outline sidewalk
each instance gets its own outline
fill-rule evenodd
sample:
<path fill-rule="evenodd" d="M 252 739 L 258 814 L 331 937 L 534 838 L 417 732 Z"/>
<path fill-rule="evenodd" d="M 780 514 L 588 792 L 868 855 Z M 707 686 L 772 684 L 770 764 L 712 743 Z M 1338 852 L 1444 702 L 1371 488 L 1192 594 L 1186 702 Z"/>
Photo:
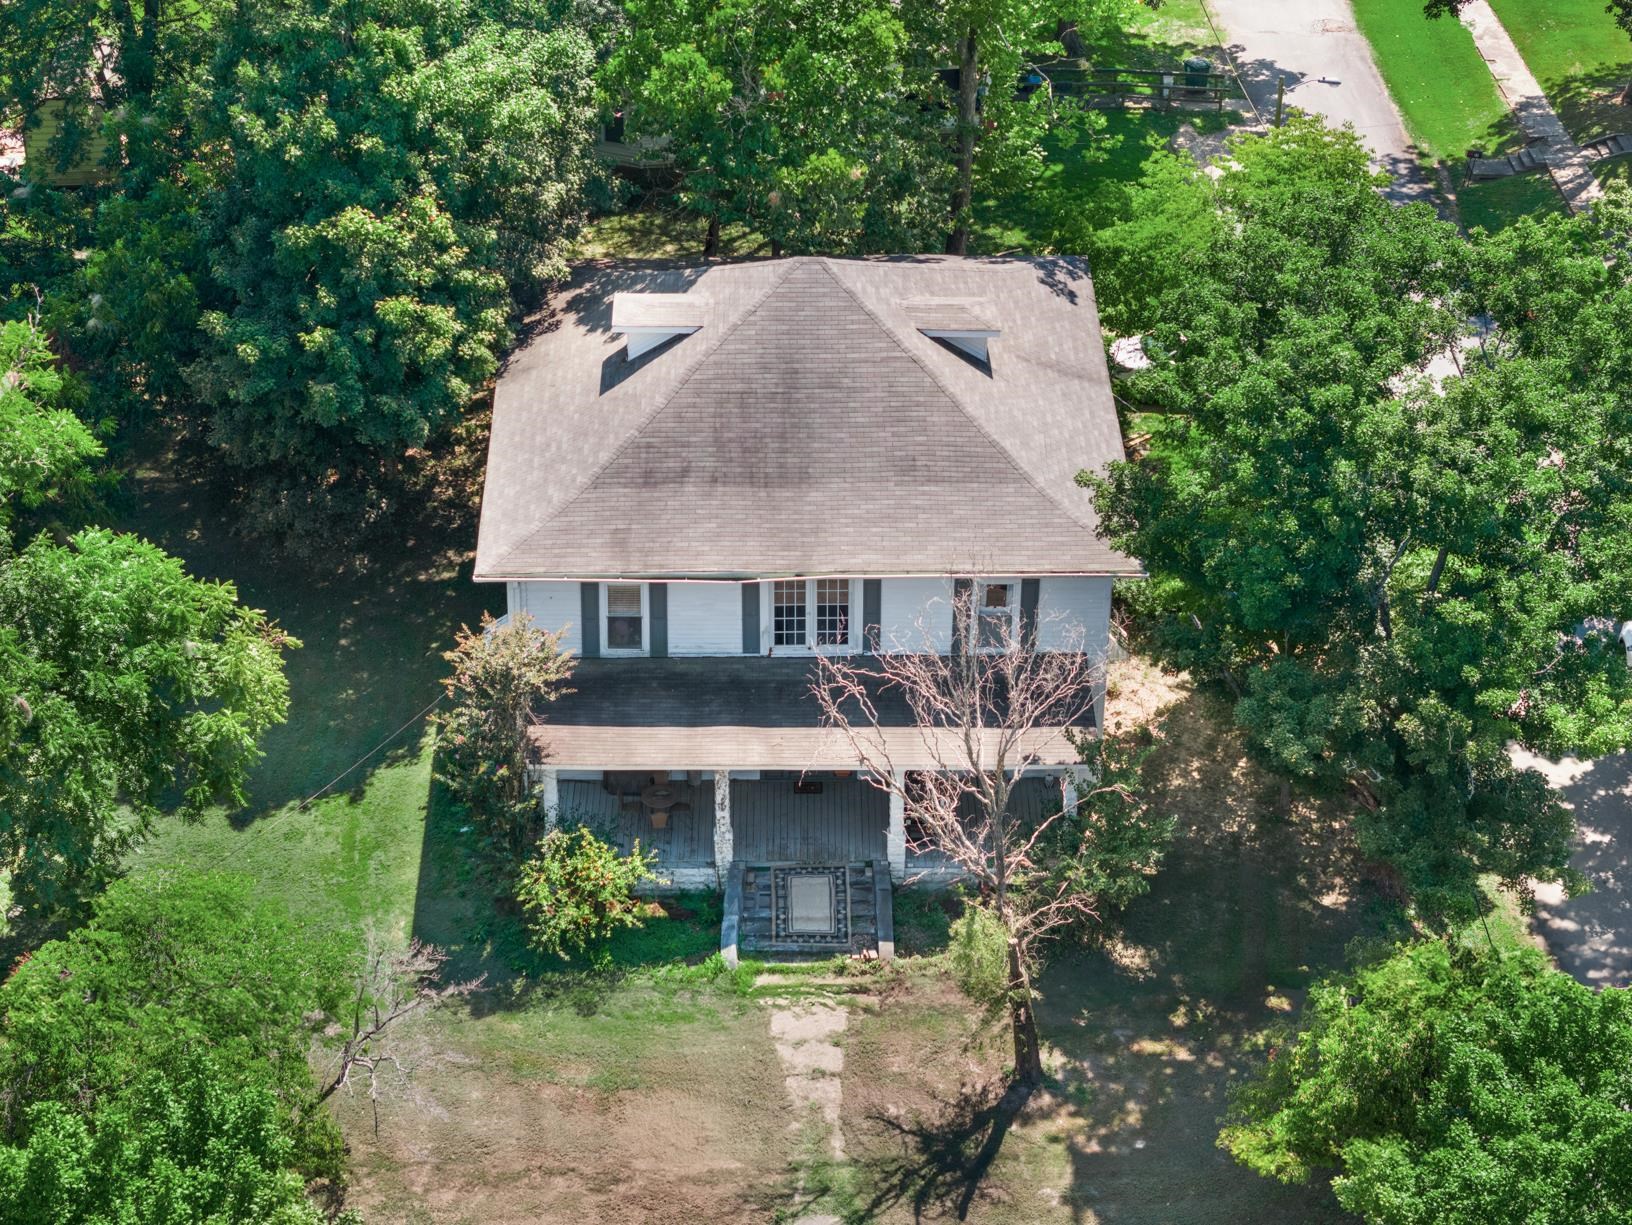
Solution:
<path fill-rule="evenodd" d="M 1603 195 L 1602 187 L 1590 168 L 1592 160 L 1569 134 L 1512 40 L 1486 0 L 1469 0 L 1460 11 L 1463 20 L 1525 136 L 1542 145 L 1537 151 L 1573 213 L 1581 211 Z"/>

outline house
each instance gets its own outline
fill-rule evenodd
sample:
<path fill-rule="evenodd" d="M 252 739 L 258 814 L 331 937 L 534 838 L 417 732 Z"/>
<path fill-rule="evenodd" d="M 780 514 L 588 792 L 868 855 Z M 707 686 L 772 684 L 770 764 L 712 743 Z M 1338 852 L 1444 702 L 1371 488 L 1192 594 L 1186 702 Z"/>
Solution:
<path fill-rule="evenodd" d="M 21 132 L 22 156 L 18 164 L 26 164 L 36 180 L 54 187 L 82 187 L 95 185 L 109 179 L 112 144 L 103 130 L 104 109 L 100 102 L 77 104 L 55 98 L 45 100 L 31 113 Z M 66 163 L 62 159 L 59 144 L 66 134 L 76 141 Z"/>
<path fill-rule="evenodd" d="M 474 577 L 507 586 L 509 612 L 559 630 L 579 657 L 572 694 L 552 704 L 538 734 L 547 754 L 540 776 L 546 809 L 584 818 L 658 851 L 664 876 L 676 886 L 724 886 L 743 890 L 743 923 L 753 926 L 756 904 L 786 918 L 779 873 L 828 871 L 854 927 L 823 934 L 837 945 L 859 940 L 866 922 L 887 923 L 888 887 L 938 865 L 908 856 L 903 806 L 866 782 L 843 734 L 823 726 L 809 683 L 815 653 L 981 650 L 981 625 L 1031 626 L 1037 648 L 1105 650 L 1112 582 L 1138 568 L 1099 539 L 1091 496 L 1074 478 L 1123 455 L 1091 284 L 1085 264 L 1068 258 L 980 260 L 920 256 L 865 260 L 802 258 L 665 270 L 616 266 L 583 270 L 558 297 L 556 313 L 513 358 L 498 383 Z M 902 703 L 879 698 L 894 759 L 905 771 L 933 766 Z M 1032 781 L 1023 802 L 1056 804 L 1077 758 L 1062 729 L 1049 729 L 1043 762 L 1058 775 Z M 954 630 L 953 603 L 965 591 L 978 607 L 964 634 Z M 800 944 L 778 927 L 761 945 Z"/>

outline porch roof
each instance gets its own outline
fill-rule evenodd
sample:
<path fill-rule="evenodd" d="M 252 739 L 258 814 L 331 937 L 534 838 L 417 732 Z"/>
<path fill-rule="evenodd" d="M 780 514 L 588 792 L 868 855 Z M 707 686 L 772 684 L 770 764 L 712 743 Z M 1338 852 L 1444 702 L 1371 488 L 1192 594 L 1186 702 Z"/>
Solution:
<path fill-rule="evenodd" d="M 532 730 L 549 766 L 565 769 L 637 770 L 654 769 L 832 770 L 860 768 L 856 751 L 841 732 L 822 726 L 818 702 L 811 689 L 815 663 L 796 658 L 585 659 L 578 662 L 571 684 L 574 691 L 543 708 L 544 722 Z M 932 769 L 956 756 L 949 741 L 947 754 L 937 757 L 930 734 L 916 726 L 899 690 L 874 693 L 886 754 L 898 769 Z M 1079 759 L 1062 727 L 1037 730 L 1028 743 L 1044 765 L 1069 765 Z M 1079 731 L 1092 731 L 1091 713 Z"/>

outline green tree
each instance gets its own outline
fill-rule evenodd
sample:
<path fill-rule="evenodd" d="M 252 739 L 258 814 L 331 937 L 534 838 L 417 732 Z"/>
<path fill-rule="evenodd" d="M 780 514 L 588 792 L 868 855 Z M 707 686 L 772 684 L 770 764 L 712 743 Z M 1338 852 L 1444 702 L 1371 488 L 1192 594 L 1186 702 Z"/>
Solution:
<path fill-rule="evenodd" d="M 67 904 L 114 871 L 120 856 L 171 805 L 192 814 L 215 802 L 242 803 L 245 778 L 258 756 L 257 737 L 287 712 L 282 650 L 296 644 L 259 612 L 241 607 L 231 585 L 193 580 L 178 561 L 148 542 L 99 529 L 80 531 L 63 546 L 44 534 L 17 552 L 6 534 L 17 510 L 36 507 L 79 478 L 101 449 L 92 433 L 66 405 L 69 381 L 58 371 L 33 323 L 0 323 L 0 860 L 17 903 L 40 909 Z"/>
<path fill-rule="evenodd" d="M 253 1221 L 270 1225 L 318 1225 L 328 1219 L 306 1195 L 303 1176 L 292 1167 L 294 1147 L 285 1110 L 270 1089 L 223 1072 L 207 1056 L 190 1055 L 165 1073 L 150 1072 L 88 1117 L 57 1101 L 38 1102 L 25 1113 L 22 1144 L 0 1146 L 0 1221 L 7 1225 L 98 1225 L 114 1221 L 168 1222 L 172 1225 L 207 1225 L 211 1222 Z"/>
<path fill-rule="evenodd" d="M 1571 820 L 1541 776 L 1513 768 L 1506 749 L 1512 741 L 1546 752 L 1605 752 L 1632 740 L 1632 692 L 1623 655 L 1605 638 L 1573 634 L 1589 618 L 1632 608 L 1626 529 L 1628 477 L 1625 335 L 1626 273 L 1604 263 L 1611 246 L 1588 222 L 1563 222 L 1483 248 L 1469 246 L 1424 208 L 1394 208 L 1381 199 L 1357 138 L 1301 119 L 1266 136 L 1238 140 L 1213 196 L 1224 223 L 1179 283 L 1161 295 L 1146 346 L 1160 359 L 1133 394 L 1171 409 L 1156 419 L 1149 456 L 1092 481 L 1107 536 L 1146 564 L 1152 580 L 1140 597 L 1159 657 L 1226 686 L 1252 745 L 1283 777 L 1352 793 L 1360 802 L 1358 830 L 1364 850 L 1399 866 L 1424 917 L 1447 922 L 1478 908 L 1477 874 L 1490 871 L 1521 893 L 1531 878 L 1578 881 L 1568 867 Z M 1460 340 L 1466 317 L 1482 309 L 1499 311 L 1498 331 L 1464 359 L 1464 374 L 1436 387 L 1415 371 Z M 1551 262 L 1529 273 L 1549 291 L 1519 305 L 1497 271 L 1514 243 Z"/>
<path fill-rule="evenodd" d="M 476 632 L 462 626 L 454 648 L 443 655 L 454 671 L 443 683 L 449 705 L 434 716 L 440 757 L 438 776 L 485 827 L 486 835 L 506 854 L 520 853 L 532 840 L 541 820 L 530 770 L 541 754 L 532 736 L 543 720 L 545 705 L 572 691 L 565 686 L 573 669 L 573 657 L 560 649 L 560 632 L 542 630 L 525 613 L 501 625 L 488 618 Z"/>
<path fill-rule="evenodd" d="M 1060 54 L 1065 33 L 1092 41 L 1122 21 L 1141 0 L 905 0 L 902 13 L 913 45 L 927 51 L 941 65 L 956 68 L 955 85 L 936 75 L 926 82 L 928 96 L 951 112 L 954 122 L 950 159 L 954 169 L 946 226 L 945 251 L 959 256 L 967 253 L 973 206 L 984 189 L 1000 184 L 1009 192 L 1040 179 L 1043 168 L 1041 140 L 1050 130 L 1064 144 L 1073 144 L 1103 130 L 1103 117 L 1084 107 L 1069 105 L 1044 87 L 1024 99 L 1016 96 L 1023 68 Z M 939 139 L 938 127 L 924 132 L 931 139 Z"/>
<path fill-rule="evenodd" d="M 1251 1169 L 1290 1182 L 1306 1181 L 1319 1171 L 1334 1171 L 1333 1187 L 1342 1206 L 1378 1225 L 1519 1225 L 1539 1221 L 1621 1225 L 1632 1217 L 1632 994 L 1622 988 L 1593 991 L 1549 967 L 1541 954 L 1531 948 L 1499 954 L 1428 941 L 1401 950 L 1345 979 L 1313 988 L 1297 1035 L 1274 1049 L 1263 1071 L 1236 1094 L 1220 1143 Z"/>
<path fill-rule="evenodd" d="M 262 896 L 249 878 L 186 872 L 154 874 L 118 882 L 97 900 L 91 921 L 65 938 L 44 944 L 0 986 L 0 1130 L 9 1144 L 27 1143 L 34 1108 L 52 1102 L 92 1128 L 105 1109 L 118 1109 L 127 1088 L 157 1075 L 182 1094 L 189 1073 L 207 1060 L 229 1084 L 273 1093 L 288 1124 L 293 1163 L 313 1176 L 339 1176 L 340 1148 L 334 1121 L 315 1106 L 316 1093 L 307 1057 L 315 1033 L 346 1001 L 354 952 L 342 939 L 300 921 Z"/>
<path fill-rule="evenodd" d="M 0 321 L 0 533 L 9 525 L 16 509 L 32 508 L 62 493 L 64 484 L 82 478 L 87 464 L 102 455 L 102 447 L 92 432 L 66 404 L 67 383 L 48 348 L 44 334 L 33 320 Z"/>
<path fill-rule="evenodd" d="M 744 222 L 770 237 L 777 249 L 853 251 L 917 248 L 937 218 L 932 185 L 943 176 L 936 151 L 921 147 L 910 127 L 916 118 L 906 63 L 907 35 L 895 6 L 875 0 L 679 0 L 632 0 L 623 7 L 627 22 L 600 77 L 609 107 L 628 110 L 628 135 L 662 140 L 681 173 L 681 201 L 709 221 L 704 257 L 716 255 L 722 222 Z"/>
<path fill-rule="evenodd" d="M 496 368 L 512 303 L 509 290 L 560 272 L 562 253 L 583 213 L 593 106 L 590 46 L 570 29 L 530 34 L 472 26 L 465 5 L 421 0 L 317 1 L 247 10 L 224 29 L 205 126 L 231 162 L 201 222 L 220 305 L 202 313 L 203 352 L 190 369 L 194 391 L 208 409 L 208 436 L 253 484 L 252 514 L 265 530 L 295 529 L 326 506 L 342 515 L 348 534 L 381 510 L 379 487 L 404 453 L 462 415 Z"/>

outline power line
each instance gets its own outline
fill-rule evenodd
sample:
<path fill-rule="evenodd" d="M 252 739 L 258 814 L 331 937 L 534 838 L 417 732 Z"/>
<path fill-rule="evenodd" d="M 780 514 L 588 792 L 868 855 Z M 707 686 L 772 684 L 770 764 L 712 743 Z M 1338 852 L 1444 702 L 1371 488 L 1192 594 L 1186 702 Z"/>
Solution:
<path fill-rule="evenodd" d="M 398 736 L 423 718 L 442 701 L 445 694 L 440 694 L 421 711 L 323 786 L 299 804 L 293 811 L 302 811 L 336 784 L 372 757 Z"/>
<path fill-rule="evenodd" d="M 1200 0 L 1200 6 L 1212 32 L 1215 42 L 1222 52 L 1231 73 L 1253 113 L 1255 119 L 1260 126 L 1264 125 L 1264 121 L 1243 80 L 1233 57 L 1214 20 L 1205 0 Z"/>
<path fill-rule="evenodd" d="M 264 828 L 282 818 L 305 811 L 315 801 L 411 727 L 422 719 L 443 700 L 446 694 L 439 694 L 433 701 L 336 776 L 297 805 L 288 806 L 256 823 L 258 827 Z M 238 853 L 235 847 L 200 864 L 191 865 L 202 871 L 211 870 Z"/>

